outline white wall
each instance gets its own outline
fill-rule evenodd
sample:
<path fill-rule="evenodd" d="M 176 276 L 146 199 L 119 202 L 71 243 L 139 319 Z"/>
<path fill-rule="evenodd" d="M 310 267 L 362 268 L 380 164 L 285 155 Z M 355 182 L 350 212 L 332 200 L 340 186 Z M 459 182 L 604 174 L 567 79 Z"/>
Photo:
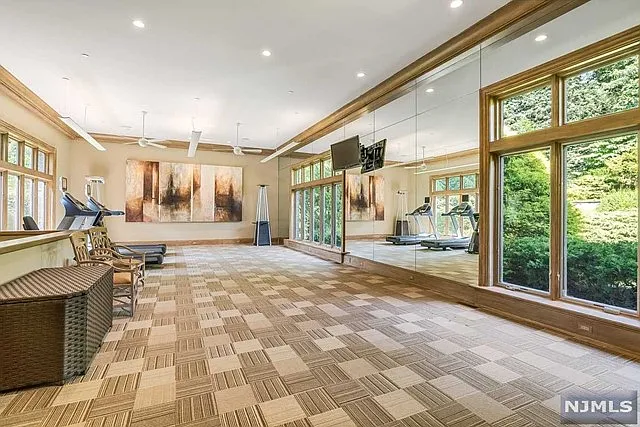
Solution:
<path fill-rule="evenodd" d="M 201 151 L 192 159 L 186 157 L 186 149 L 168 149 L 141 148 L 136 145 L 129 146 L 118 143 L 106 143 L 107 152 L 99 152 L 84 142 L 75 142 L 71 151 L 71 161 L 74 167 L 69 174 L 69 190 L 77 199 L 84 200 L 85 176 L 95 175 L 104 177 L 107 183 L 103 186 L 102 201 L 110 209 L 125 210 L 125 175 L 127 159 L 181 162 L 243 167 L 243 222 L 181 223 L 127 223 L 123 216 L 106 218 L 105 223 L 109 230 L 112 239 L 119 241 L 168 241 L 253 238 L 257 201 L 258 184 L 268 184 L 269 211 L 273 237 L 279 237 L 280 208 L 279 203 L 279 169 L 277 160 L 266 163 L 260 163 L 262 156 L 247 155 L 239 156 L 228 153 Z M 289 222 L 285 210 L 283 220 Z"/>

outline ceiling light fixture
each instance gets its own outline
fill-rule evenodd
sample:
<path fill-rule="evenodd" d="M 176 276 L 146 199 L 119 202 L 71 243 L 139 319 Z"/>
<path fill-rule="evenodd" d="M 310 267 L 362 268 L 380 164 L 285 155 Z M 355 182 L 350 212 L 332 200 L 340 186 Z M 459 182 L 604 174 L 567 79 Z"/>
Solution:
<path fill-rule="evenodd" d="M 295 141 L 292 141 L 292 142 L 288 144 L 282 148 L 278 150 L 277 150 L 270 155 L 261 160 L 261 163 L 265 163 L 279 156 L 285 152 L 297 146 L 299 144 Z"/>
<path fill-rule="evenodd" d="M 266 49 L 262 51 L 262 55 L 266 57 L 270 57 L 272 54 L 270 50 L 266 50 Z"/>
<path fill-rule="evenodd" d="M 293 90 L 289 90 L 288 93 L 290 95 L 294 94 L 294 91 Z"/>
<path fill-rule="evenodd" d="M 434 91 L 434 89 L 432 88 L 428 88 L 424 91 L 427 93 L 433 93 Z"/>
<path fill-rule="evenodd" d="M 456 9 L 454 8 L 458 8 L 463 5 L 463 0 L 452 0 L 450 4 L 450 7 Z"/>
<path fill-rule="evenodd" d="M 106 148 L 97 141 L 85 130 L 70 117 L 61 117 L 59 118 L 80 136 L 80 137 L 84 139 L 97 149 L 97 150 L 102 151 L 106 151 Z"/>
<path fill-rule="evenodd" d="M 536 42 L 540 42 L 544 41 L 549 37 L 545 34 L 541 34 L 537 36 L 536 35 L 535 40 Z"/>
<path fill-rule="evenodd" d="M 87 53 L 83 53 L 80 55 L 84 58 L 88 58 L 90 55 Z"/>
<path fill-rule="evenodd" d="M 367 75 L 363 72 L 358 72 L 356 75 L 357 78 L 362 78 L 366 76 Z"/>
<path fill-rule="evenodd" d="M 141 20 L 137 19 L 132 21 L 133 25 L 138 28 L 145 28 L 145 23 Z"/>

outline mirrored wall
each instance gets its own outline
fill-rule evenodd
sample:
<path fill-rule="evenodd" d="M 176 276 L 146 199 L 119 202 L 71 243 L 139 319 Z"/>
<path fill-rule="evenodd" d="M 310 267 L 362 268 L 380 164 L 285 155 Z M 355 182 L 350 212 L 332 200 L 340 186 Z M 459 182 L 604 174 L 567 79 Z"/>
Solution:
<path fill-rule="evenodd" d="M 380 102 L 380 106 L 313 142 L 303 150 L 315 154 L 325 153 L 334 143 L 358 134 L 364 146 L 386 139 L 385 167 L 363 175 L 356 168 L 347 172 L 344 186 L 345 248 L 349 255 L 466 284 L 478 285 L 478 249 L 474 235 L 479 220 L 486 211 L 480 200 L 481 177 L 479 173 L 480 89 L 625 30 L 640 22 L 640 9 L 635 0 L 593 0 L 534 29 L 478 46 L 407 85 L 391 99 Z M 523 94 L 516 94 L 503 104 L 502 135 L 513 136 L 551 126 L 551 88 L 543 85 Z M 540 233 L 551 225 L 547 222 L 527 223 L 527 229 L 515 229 L 517 222 L 508 220 L 527 214 L 516 207 L 505 209 L 505 233 Z M 517 153 L 505 158 L 503 172 L 522 167 L 524 161 L 531 158 L 548 158 L 543 149 L 525 154 Z M 587 147 L 567 148 L 566 159 L 571 165 L 573 153 Z M 570 173 L 573 180 L 581 180 L 582 169 Z M 543 290 L 549 284 L 533 282 L 529 286 Z M 548 161 L 541 161 L 542 175 L 548 174 Z M 580 84 L 581 76 L 567 82 L 573 88 Z M 514 188 L 509 198 L 516 200 L 521 189 Z M 536 170 L 528 169 L 523 173 L 535 175 Z M 576 35 L 575 28 L 588 28 Z M 538 183 L 548 188 L 549 182 Z"/>

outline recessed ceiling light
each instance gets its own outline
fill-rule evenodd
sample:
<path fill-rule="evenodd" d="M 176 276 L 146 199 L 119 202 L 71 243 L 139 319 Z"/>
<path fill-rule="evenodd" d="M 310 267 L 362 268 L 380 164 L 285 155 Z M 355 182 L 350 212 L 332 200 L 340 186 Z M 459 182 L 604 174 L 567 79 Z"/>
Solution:
<path fill-rule="evenodd" d="M 433 93 L 434 91 L 434 89 L 432 88 L 428 88 L 424 91 L 427 93 Z"/>
<path fill-rule="evenodd" d="M 463 0 L 452 0 L 450 4 L 450 7 L 453 8 L 457 8 L 463 5 Z"/>
<path fill-rule="evenodd" d="M 536 35 L 535 40 L 536 42 L 540 42 L 544 41 L 549 37 L 545 34 L 541 34 L 537 36 Z"/>
<path fill-rule="evenodd" d="M 71 79 L 68 77 L 62 77 L 63 80 L 68 81 Z"/>
<path fill-rule="evenodd" d="M 133 25 L 138 28 L 145 28 L 145 23 L 141 20 L 137 19 L 133 21 Z"/>
<path fill-rule="evenodd" d="M 356 77 L 361 78 L 365 77 L 366 74 L 363 72 L 358 72 L 356 75 Z"/>
<path fill-rule="evenodd" d="M 87 53 L 83 53 L 80 55 L 84 58 L 88 58 L 90 55 Z"/>
<path fill-rule="evenodd" d="M 289 94 L 291 95 L 295 93 L 294 92 L 293 90 L 289 90 L 288 93 Z"/>
<path fill-rule="evenodd" d="M 266 57 L 268 57 L 272 55 L 271 51 L 265 49 L 265 50 L 262 51 L 262 55 Z"/>

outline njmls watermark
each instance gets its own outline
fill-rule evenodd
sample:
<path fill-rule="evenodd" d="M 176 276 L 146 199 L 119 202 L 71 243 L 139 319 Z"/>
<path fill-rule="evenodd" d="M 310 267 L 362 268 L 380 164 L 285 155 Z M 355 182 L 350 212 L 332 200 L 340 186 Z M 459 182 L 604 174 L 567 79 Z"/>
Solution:
<path fill-rule="evenodd" d="M 571 392 L 563 393 L 561 397 L 561 424 L 634 424 L 638 423 L 638 391 L 616 391 L 599 394 L 593 393 L 579 393 Z"/>

